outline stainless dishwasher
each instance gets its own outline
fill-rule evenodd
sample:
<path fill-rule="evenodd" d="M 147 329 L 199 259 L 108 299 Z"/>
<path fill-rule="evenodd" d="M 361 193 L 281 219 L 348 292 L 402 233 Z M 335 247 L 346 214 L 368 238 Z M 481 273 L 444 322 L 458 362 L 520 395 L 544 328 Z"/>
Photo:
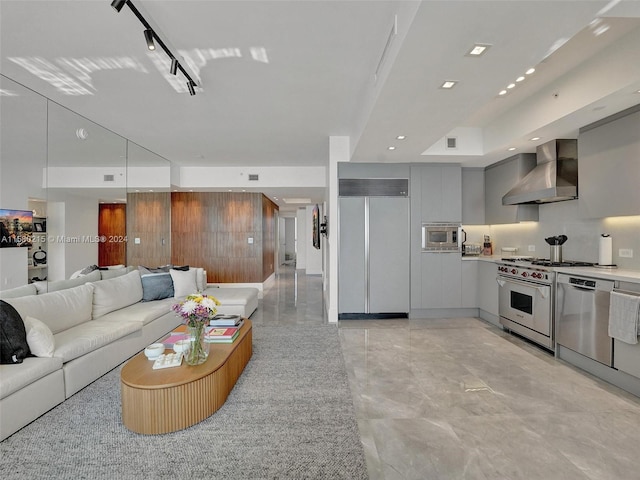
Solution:
<path fill-rule="evenodd" d="M 614 282 L 610 281 L 560 273 L 557 277 L 556 308 L 556 343 L 608 366 L 613 366 L 613 340 L 608 334 L 610 294 L 614 287 Z"/>

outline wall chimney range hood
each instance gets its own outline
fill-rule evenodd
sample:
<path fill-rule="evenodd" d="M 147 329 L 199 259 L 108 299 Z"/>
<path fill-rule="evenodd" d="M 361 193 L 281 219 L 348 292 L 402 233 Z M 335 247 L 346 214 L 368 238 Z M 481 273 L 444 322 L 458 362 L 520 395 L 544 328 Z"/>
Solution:
<path fill-rule="evenodd" d="M 577 188 L 578 171 L 577 140 L 573 139 L 555 139 L 537 147 L 536 154 L 537 166 L 523 178 L 508 192 L 502 198 L 502 205 L 533 204 L 548 203 L 576 199 L 578 195 Z"/>

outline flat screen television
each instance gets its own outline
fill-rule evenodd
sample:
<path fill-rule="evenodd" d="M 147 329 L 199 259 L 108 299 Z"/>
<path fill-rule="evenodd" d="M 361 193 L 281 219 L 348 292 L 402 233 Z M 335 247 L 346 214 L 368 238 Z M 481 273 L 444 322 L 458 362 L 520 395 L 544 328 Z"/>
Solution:
<path fill-rule="evenodd" d="M 32 211 L 26 210 L 20 210 L 0 209 L 0 248 L 15 247 L 26 247 L 31 246 L 31 238 L 33 230 L 33 215 Z"/>

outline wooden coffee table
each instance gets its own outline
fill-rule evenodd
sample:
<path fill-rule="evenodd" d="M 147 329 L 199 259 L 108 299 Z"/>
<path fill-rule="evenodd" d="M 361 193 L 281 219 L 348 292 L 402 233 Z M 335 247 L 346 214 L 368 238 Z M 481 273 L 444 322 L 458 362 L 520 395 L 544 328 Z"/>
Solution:
<path fill-rule="evenodd" d="M 147 359 L 142 351 L 126 363 L 121 372 L 122 414 L 124 426 L 135 432 L 145 434 L 156 434 L 174 432 L 191 426 L 209 417 L 222 406 L 252 355 L 252 322 L 246 318 L 237 339 L 231 344 L 211 344 L 208 358 L 202 365 L 190 366 L 183 361 L 182 366 L 163 369 L 153 370 L 153 361 Z"/>

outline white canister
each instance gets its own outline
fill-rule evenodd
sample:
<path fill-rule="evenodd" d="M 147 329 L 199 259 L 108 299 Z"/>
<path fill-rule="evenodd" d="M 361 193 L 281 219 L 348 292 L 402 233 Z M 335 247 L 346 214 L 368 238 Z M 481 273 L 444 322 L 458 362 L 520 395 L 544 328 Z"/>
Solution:
<path fill-rule="evenodd" d="M 612 259 L 612 237 L 608 234 L 602 234 L 600 238 L 599 247 L 599 260 L 598 264 L 602 266 L 609 266 L 613 264 Z"/>

